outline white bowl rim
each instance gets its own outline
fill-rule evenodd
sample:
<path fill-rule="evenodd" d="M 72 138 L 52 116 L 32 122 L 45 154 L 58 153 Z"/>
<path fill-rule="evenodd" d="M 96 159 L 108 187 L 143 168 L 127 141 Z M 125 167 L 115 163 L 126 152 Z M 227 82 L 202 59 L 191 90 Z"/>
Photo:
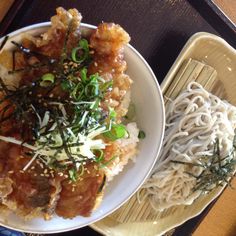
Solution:
<path fill-rule="evenodd" d="M 114 207 L 111 211 L 101 214 L 101 216 L 97 218 L 86 224 L 86 223 L 76 226 L 63 229 L 48 230 L 46 233 L 48 234 L 53 233 L 59 233 L 66 232 L 78 229 L 87 226 L 96 222 L 104 218 L 116 210 L 120 207 L 132 197 L 139 189 L 143 184 L 150 174 L 154 166 L 159 155 L 161 149 L 164 136 L 165 126 L 165 113 L 164 100 L 163 98 L 161 89 L 156 77 L 154 73 L 149 65 L 143 57 L 132 45 L 128 44 L 127 43 L 126 47 L 130 48 L 138 57 L 142 62 L 150 74 L 156 87 L 158 98 L 160 102 L 161 112 L 161 127 L 160 142 L 155 151 L 155 157 L 153 160 L 153 162 L 145 176 L 133 192 L 123 201 L 122 201 Z M 2 42 L 5 37 L 9 35 L 9 39 L 14 36 L 16 36 L 25 33 L 30 30 L 33 30 L 41 28 L 48 27 L 51 25 L 51 22 L 47 21 L 49 22 L 44 22 L 38 23 L 23 27 L 8 34 L 0 38 L 0 42 Z M 19 229 L 19 228 L 2 224 L 4 226 L 10 229 L 17 230 L 22 232 L 31 233 L 41 234 L 45 234 L 45 231 L 35 230 L 27 230 Z M 94 25 L 89 24 L 85 23 L 81 23 L 80 26 L 90 29 L 95 29 L 98 28 Z"/>

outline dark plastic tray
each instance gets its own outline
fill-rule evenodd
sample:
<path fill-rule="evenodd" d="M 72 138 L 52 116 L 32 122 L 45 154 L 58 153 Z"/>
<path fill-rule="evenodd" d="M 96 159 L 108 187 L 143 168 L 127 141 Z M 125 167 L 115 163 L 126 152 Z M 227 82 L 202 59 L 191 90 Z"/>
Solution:
<path fill-rule="evenodd" d="M 72 1 L 64 0 L 43 1 L 39 0 L 16 0 L 0 25 L 0 34 L 4 35 L 21 27 L 40 22 L 49 21 L 50 17 L 54 14 L 56 6 L 62 6 L 67 9 L 73 7 L 79 9 L 84 16 L 83 21 L 95 25 L 102 21 L 113 21 L 123 26 L 130 34 L 132 39 L 131 43 L 146 59 L 151 66 L 158 79 L 159 83 L 161 83 L 174 61 L 189 37 L 195 33 L 201 31 L 208 32 L 219 35 L 235 48 L 236 46 L 236 29 L 234 25 L 215 5 L 211 0 L 135 0 L 126 0 L 122 1 L 110 0 L 95 0 L 91 1 L 83 0 L 76 0 Z M 174 236 L 186 236 L 191 234 L 214 204 L 214 201 L 202 214 L 187 222 L 175 230 Z M 55 235 L 101 235 L 88 227 L 71 232 Z"/>

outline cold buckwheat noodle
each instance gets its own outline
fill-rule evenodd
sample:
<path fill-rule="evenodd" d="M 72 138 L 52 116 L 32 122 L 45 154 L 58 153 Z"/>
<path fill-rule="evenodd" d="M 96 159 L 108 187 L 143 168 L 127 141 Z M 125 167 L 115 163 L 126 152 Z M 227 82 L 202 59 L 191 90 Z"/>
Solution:
<path fill-rule="evenodd" d="M 146 190 L 144 198 L 148 197 L 153 208 L 160 211 L 175 205 L 186 204 L 191 204 L 201 193 L 201 191 L 192 191 L 196 183 L 196 178 L 185 172 L 190 172 L 198 176 L 202 171 L 202 167 L 183 165 L 172 162 L 175 161 L 198 163 L 200 157 L 212 154 L 215 141 L 218 137 L 221 153 L 223 155 L 227 154 L 232 146 L 232 141 L 235 135 L 234 130 L 236 126 L 236 108 L 227 102 L 220 99 L 207 91 L 199 84 L 195 82 L 191 82 L 183 92 L 167 105 L 166 112 L 166 128 L 162 151 L 158 160 L 154 168 L 151 176 L 146 182 L 142 188 Z"/>

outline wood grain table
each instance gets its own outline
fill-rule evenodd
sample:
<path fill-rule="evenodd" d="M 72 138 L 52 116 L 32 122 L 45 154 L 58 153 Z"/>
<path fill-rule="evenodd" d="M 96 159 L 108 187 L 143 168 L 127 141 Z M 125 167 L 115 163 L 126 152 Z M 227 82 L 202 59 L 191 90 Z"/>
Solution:
<path fill-rule="evenodd" d="M 236 13 L 235 15 L 236 9 L 236 1 L 234 0 L 213 0 L 213 2 L 219 9 L 220 10 L 228 17 L 230 21 L 232 21 L 233 24 L 236 24 Z"/>
<path fill-rule="evenodd" d="M 83 15 L 83 22 L 96 25 L 102 21 L 109 22 L 115 22 L 121 25 L 128 31 L 132 38 L 131 43 L 144 57 L 151 66 L 160 84 L 161 83 L 180 51 L 190 36 L 195 33 L 200 31 L 204 31 L 219 35 L 227 41 L 234 47 L 236 47 L 236 30 L 234 25 L 227 19 L 212 8 L 212 1 L 208 0 L 125 0 L 121 1 L 111 0 L 53 0 L 49 1 L 43 0 L 15 0 L 13 5 L 8 12 L 0 24 L 0 34 L 2 35 L 27 25 L 42 22 L 49 21 L 50 17 L 55 14 L 55 8 L 59 6 L 66 8 L 77 8 Z M 183 225 L 175 230 L 174 235 L 181 236 L 193 235 L 192 234 L 214 203 L 212 203 L 202 214 L 187 222 Z M 88 227 L 58 235 L 100 235 Z M 206 228 L 203 228 L 201 223 L 197 236 L 204 236 L 209 234 L 204 234 Z M 223 233 L 213 236 L 230 236 Z"/>
<path fill-rule="evenodd" d="M 0 22 L 1 22 L 7 13 L 10 8 L 14 2 L 14 0 L 1 0 L 0 3 Z"/>

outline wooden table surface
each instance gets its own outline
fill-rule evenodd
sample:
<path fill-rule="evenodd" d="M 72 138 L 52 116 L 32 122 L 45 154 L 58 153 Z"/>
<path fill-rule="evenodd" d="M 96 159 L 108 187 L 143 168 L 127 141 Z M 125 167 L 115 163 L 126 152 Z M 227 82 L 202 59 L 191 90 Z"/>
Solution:
<path fill-rule="evenodd" d="M 121 1 L 109 0 L 53 0 L 49 1 L 35 0 L 15 0 L 19 6 L 22 6 L 15 16 L 11 16 L 15 9 L 10 9 L 11 12 L 7 15 L 0 25 L 0 33 L 3 34 L 28 25 L 41 22 L 49 21 L 50 17 L 55 14 L 55 7 L 62 6 L 67 9 L 75 7 L 82 13 L 84 22 L 96 25 L 102 21 L 109 22 L 115 22 L 121 25 L 128 31 L 132 38 L 131 43 L 145 58 L 152 68 L 160 84 L 161 83 L 180 51 L 190 36 L 195 33 L 201 31 L 205 31 L 219 35 L 228 41 L 232 46 L 236 47 L 236 29 L 231 25 L 227 25 L 209 6 L 210 0 L 128 0 Z M 174 234 L 181 236 L 190 235 L 202 219 L 207 212 L 209 207 L 203 214 L 189 221 L 181 227 L 177 228 Z M 64 235 L 100 235 L 87 227 L 63 234 Z M 201 229 L 199 236 L 205 236 L 205 229 Z M 216 234 L 213 236 L 230 236 L 223 233 L 224 234 Z M 0 0 L 0 1 L 9 1 L 7 0 Z"/>
<path fill-rule="evenodd" d="M 15 0 L 1 0 L 0 3 L 0 22 L 1 22 L 10 8 L 14 1 Z"/>
<path fill-rule="evenodd" d="M 220 10 L 222 10 L 233 23 L 236 24 L 236 13 L 235 15 L 236 7 L 236 1 L 234 0 L 213 0 L 213 2 L 217 5 Z"/>

